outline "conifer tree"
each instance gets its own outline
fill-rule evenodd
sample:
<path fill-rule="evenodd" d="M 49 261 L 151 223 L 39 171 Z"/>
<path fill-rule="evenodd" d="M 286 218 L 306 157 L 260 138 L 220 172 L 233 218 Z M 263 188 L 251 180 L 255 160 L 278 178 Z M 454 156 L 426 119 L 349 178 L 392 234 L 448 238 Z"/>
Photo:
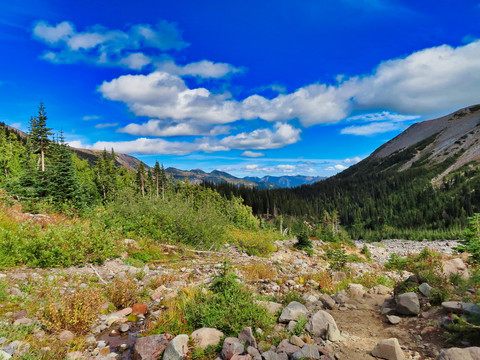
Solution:
<path fill-rule="evenodd" d="M 144 196 L 145 198 L 145 168 L 143 162 L 140 162 L 140 163 L 137 169 L 137 184 L 140 189 L 143 198 Z"/>
<path fill-rule="evenodd" d="M 160 165 L 157 160 L 156 162 L 155 160 L 155 166 L 153 169 L 153 174 L 155 178 L 155 188 L 157 197 L 157 199 L 160 194 Z"/>
<path fill-rule="evenodd" d="M 32 117 L 30 123 L 29 135 L 31 136 L 33 146 L 37 149 L 34 151 L 40 153 L 39 163 L 40 161 L 40 169 L 43 173 L 45 170 L 45 153 L 49 145 L 50 141 L 48 136 L 54 134 L 50 131 L 51 129 L 46 126 L 47 115 L 43 103 L 40 103 L 38 110 L 38 116 Z"/>

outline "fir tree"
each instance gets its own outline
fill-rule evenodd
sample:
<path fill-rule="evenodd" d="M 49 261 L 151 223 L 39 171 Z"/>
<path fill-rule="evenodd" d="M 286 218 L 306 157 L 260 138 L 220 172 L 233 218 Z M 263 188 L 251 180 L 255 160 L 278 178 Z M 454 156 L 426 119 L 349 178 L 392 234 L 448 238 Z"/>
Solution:
<path fill-rule="evenodd" d="M 37 149 L 34 151 L 40 153 L 39 163 L 40 161 L 40 169 L 43 173 L 45 170 L 45 154 L 50 143 L 48 136 L 53 134 L 50 130 L 46 125 L 47 118 L 45 108 L 41 102 L 38 109 L 38 116 L 32 117 L 30 123 L 29 136 L 31 137 L 33 146 Z"/>

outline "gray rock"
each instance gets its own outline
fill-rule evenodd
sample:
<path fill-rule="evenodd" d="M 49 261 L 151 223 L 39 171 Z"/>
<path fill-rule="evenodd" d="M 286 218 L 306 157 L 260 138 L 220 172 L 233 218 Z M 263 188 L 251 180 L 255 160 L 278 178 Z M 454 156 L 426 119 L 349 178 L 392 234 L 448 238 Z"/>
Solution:
<path fill-rule="evenodd" d="M 469 275 L 468 269 L 464 262 L 460 258 L 456 258 L 454 259 L 448 260 L 444 262 L 443 262 L 442 266 L 443 270 L 443 275 L 447 277 L 451 275 L 452 274 L 459 274 L 468 279 Z"/>
<path fill-rule="evenodd" d="M 66 355 L 67 360 L 72 360 L 83 359 L 83 353 L 80 351 L 73 351 L 75 352 L 71 352 Z"/>
<path fill-rule="evenodd" d="M 257 347 L 257 343 L 254 336 L 253 335 L 251 327 L 247 327 L 242 330 L 242 332 L 238 334 L 238 339 L 248 347 L 250 346 L 255 348 Z"/>
<path fill-rule="evenodd" d="M 340 333 L 340 332 L 337 326 L 332 324 L 333 323 L 329 323 L 327 326 L 327 330 L 326 339 L 333 342 L 342 341 L 346 340 L 345 339 Z"/>
<path fill-rule="evenodd" d="M 251 346 L 247 347 L 247 353 L 251 356 L 255 358 L 256 357 L 261 355 L 259 351 L 255 348 Z"/>
<path fill-rule="evenodd" d="M 9 344 L 9 345 L 2 348 L 3 351 L 8 354 L 12 356 L 16 353 L 18 349 L 22 346 L 23 342 L 17 340 L 10 343 Z"/>
<path fill-rule="evenodd" d="M 401 314 L 406 315 L 418 315 L 420 311 L 420 305 L 417 294 L 413 292 L 408 292 L 410 293 L 405 293 L 398 296 L 397 301 L 396 311 Z"/>
<path fill-rule="evenodd" d="M 361 284 L 356 284 L 350 283 L 352 284 L 348 284 L 347 291 L 349 297 L 355 299 L 359 299 L 363 298 L 364 294 L 366 293 Z"/>
<path fill-rule="evenodd" d="M 75 337 L 75 336 L 71 331 L 65 330 L 59 334 L 59 340 L 63 342 L 65 342 L 72 341 Z"/>
<path fill-rule="evenodd" d="M 383 295 L 388 295 L 393 290 L 388 287 L 383 285 L 377 285 L 368 290 L 369 295 L 370 294 Z"/>
<path fill-rule="evenodd" d="M 309 359 L 307 360 L 316 359 L 320 359 L 320 354 L 316 346 L 307 344 L 301 350 L 294 353 L 291 358 L 294 360 Z"/>
<path fill-rule="evenodd" d="M 400 317 L 393 315 L 388 315 L 386 316 L 389 323 L 395 325 L 399 323 L 400 323 L 401 319 Z"/>
<path fill-rule="evenodd" d="M 162 358 L 164 360 L 183 360 L 187 354 L 189 350 L 188 345 L 189 336 L 185 334 L 181 334 L 176 336 L 173 340 L 169 342 L 166 348 Z"/>
<path fill-rule="evenodd" d="M 269 350 L 269 351 L 263 353 L 261 357 L 262 357 L 263 360 L 288 360 L 288 355 L 287 355 L 284 353 L 277 353 L 273 351 Z"/>
<path fill-rule="evenodd" d="M 470 347 L 466 348 L 457 348 L 443 349 L 439 355 L 435 360 L 476 360 L 480 359 L 480 347 Z"/>
<path fill-rule="evenodd" d="M 160 335 L 155 335 L 144 337 L 138 338 L 134 346 L 132 353 L 132 360 L 158 360 L 161 354 L 163 353 L 172 337 L 171 335 L 167 334 Z"/>
<path fill-rule="evenodd" d="M 473 314 L 480 314 L 480 308 L 477 304 L 473 303 L 472 303 L 450 301 L 448 302 L 442 302 L 442 308 L 447 311 L 450 312 L 470 315 Z"/>
<path fill-rule="evenodd" d="M 299 337 L 295 335 L 292 335 L 290 339 L 290 343 L 301 348 L 305 345 L 305 342 Z"/>
<path fill-rule="evenodd" d="M 401 360 L 405 359 L 403 351 L 402 351 L 398 341 L 396 338 L 388 338 L 390 339 L 380 340 L 372 351 L 372 355 L 376 357 L 388 360 Z"/>
<path fill-rule="evenodd" d="M 319 336 L 323 338 L 326 338 L 329 325 L 330 323 L 332 327 L 330 331 L 334 332 L 339 330 L 334 319 L 329 313 L 323 310 L 320 310 L 314 314 L 309 320 L 305 327 L 308 332 L 314 336 Z"/>
<path fill-rule="evenodd" d="M 286 339 L 283 339 L 277 347 L 276 351 L 279 353 L 282 352 L 288 354 L 286 355 L 290 355 L 300 350 L 301 350 L 301 348 L 291 343 Z"/>
<path fill-rule="evenodd" d="M 279 318 L 279 322 L 284 323 L 288 323 L 288 322 L 293 320 L 297 320 L 302 316 L 306 318 L 307 312 L 307 310 L 305 306 L 298 302 L 294 301 L 290 303 L 283 309 L 281 314 Z"/>
<path fill-rule="evenodd" d="M 0 360 L 7 360 L 11 358 L 13 356 L 8 353 L 2 350 L 0 350 Z"/>
<path fill-rule="evenodd" d="M 245 351 L 244 345 L 240 342 L 238 338 L 228 337 L 227 337 L 224 342 L 221 354 L 222 359 L 225 360 L 229 360 L 236 354 L 241 354 Z"/>
<path fill-rule="evenodd" d="M 324 307 L 331 310 L 332 309 L 333 309 L 335 305 L 335 301 L 330 295 L 326 294 L 321 294 L 319 297 L 319 301 L 321 301 L 322 302 Z"/>
<path fill-rule="evenodd" d="M 21 326 L 21 325 L 25 326 L 29 326 L 33 324 L 35 322 L 31 319 L 27 318 L 22 318 L 15 320 L 13 324 L 15 326 Z"/>
<path fill-rule="evenodd" d="M 196 346 L 201 347 L 199 348 L 204 349 L 208 346 L 217 346 L 220 342 L 221 338 L 225 335 L 220 331 L 214 328 L 202 328 L 194 331 L 191 336 L 194 341 Z"/>
<path fill-rule="evenodd" d="M 1 345 L 8 341 L 8 339 L 4 337 L 0 337 L 0 345 Z"/>
<path fill-rule="evenodd" d="M 420 293 L 425 296 L 428 297 L 429 297 L 431 292 L 433 288 L 428 284 L 426 283 L 422 283 L 418 288 Z"/>
<path fill-rule="evenodd" d="M 264 301 L 258 300 L 256 303 L 266 307 L 267 311 L 271 314 L 274 315 L 278 313 L 283 307 L 283 305 L 279 303 L 267 301 Z"/>
<path fill-rule="evenodd" d="M 119 330 L 121 333 L 125 333 L 129 331 L 130 327 L 128 324 L 122 324 L 119 326 Z"/>

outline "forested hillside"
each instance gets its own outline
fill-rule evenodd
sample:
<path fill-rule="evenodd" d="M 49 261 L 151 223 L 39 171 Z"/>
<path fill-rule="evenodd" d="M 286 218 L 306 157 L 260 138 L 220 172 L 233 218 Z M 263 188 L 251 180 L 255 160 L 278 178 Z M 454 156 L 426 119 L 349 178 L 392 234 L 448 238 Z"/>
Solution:
<path fill-rule="evenodd" d="M 248 206 L 238 197 L 225 198 L 213 190 L 168 176 L 162 165 L 157 162 L 153 168 L 147 168 L 140 161 L 136 170 L 132 171 L 116 163 L 117 157 L 113 150 L 103 152 L 93 165 L 87 160 L 81 160 L 64 141 L 62 133 L 56 134 L 48 127 L 45 107 L 40 105 L 37 115 L 31 118 L 29 133 L 25 136 L 6 126 L 0 126 L 0 189 L 9 196 L 0 196 L 0 266 L 9 266 L 21 263 L 34 266 L 64 266 L 103 261 L 108 257 L 118 255 L 124 246 L 118 243 L 122 238 L 131 237 L 143 241 L 143 250 L 132 256 L 142 261 L 149 261 L 160 255 L 156 247 L 159 242 L 181 244 L 201 249 L 216 249 L 226 243 L 233 243 L 253 254 L 262 254 L 272 251 L 275 238 L 280 236 L 263 228 Z M 22 213 L 58 214 L 69 217 L 63 222 L 47 225 L 41 229 L 34 226 L 13 224 L 10 215 L 12 206 L 21 205 Z"/>
<path fill-rule="evenodd" d="M 472 106 L 442 118 L 414 125 L 403 133 L 381 147 L 366 159 L 335 176 L 315 184 L 302 186 L 291 189 L 258 190 L 221 184 L 217 188 L 221 193 L 241 196 L 257 215 L 288 216 L 301 221 L 306 220 L 314 224 L 323 222 L 325 217 L 338 212 L 339 220 L 347 229 L 352 237 L 373 239 L 386 238 L 455 238 L 461 236 L 461 230 L 467 223 L 467 217 L 480 210 L 480 197 L 479 138 L 480 106 Z"/>

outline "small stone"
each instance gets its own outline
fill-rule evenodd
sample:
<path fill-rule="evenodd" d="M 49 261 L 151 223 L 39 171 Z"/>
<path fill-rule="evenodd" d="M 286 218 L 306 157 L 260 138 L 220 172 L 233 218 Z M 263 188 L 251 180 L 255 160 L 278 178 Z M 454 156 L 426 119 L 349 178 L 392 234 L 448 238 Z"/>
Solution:
<path fill-rule="evenodd" d="M 293 335 L 290 339 L 290 343 L 301 348 L 305 345 L 304 341 L 299 337 L 295 335 Z"/>
<path fill-rule="evenodd" d="M 294 353 L 291 358 L 294 360 L 309 359 L 307 360 L 316 359 L 320 359 L 320 354 L 318 350 L 315 346 L 307 344 L 301 349 L 301 350 Z"/>
<path fill-rule="evenodd" d="M 296 352 L 301 350 L 301 347 L 295 345 L 290 342 L 286 339 L 283 339 L 277 347 L 276 351 L 280 353 L 281 352 L 285 353 L 290 356 L 292 354 Z"/>
<path fill-rule="evenodd" d="M 21 318 L 25 318 L 29 315 L 28 314 L 27 310 L 20 310 L 22 311 L 15 312 L 13 315 L 14 320 L 23 319 Z"/>
<path fill-rule="evenodd" d="M 140 315 L 138 314 L 144 315 L 147 313 L 148 307 L 146 304 L 141 303 L 137 303 L 132 306 L 132 313 L 135 314 Z"/>
<path fill-rule="evenodd" d="M 418 288 L 419 292 L 423 295 L 427 297 L 429 297 L 431 292 L 433 288 L 428 284 L 426 283 L 422 283 Z"/>
<path fill-rule="evenodd" d="M 477 304 L 473 303 L 459 302 L 451 301 L 447 301 L 449 302 L 442 302 L 442 308 L 449 312 L 464 314 L 470 315 L 473 314 L 480 314 L 480 308 Z"/>
<path fill-rule="evenodd" d="M 166 348 L 168 343 L 172 338 L 172 336 L 168 334 L 163 334 L 161 335 L 155 335 L 144 337 L 138 338 L 134 346 L 132 354 L 132 359 L 151 360 L 158 360 L 160 356 Z"/>
<path fill-rule="evenodd" d="M 248 346 L 257 347 L 257 343 L 254 336 L 253 335 L 251 327 L 247 327 L 242 330 L 242 332 L 238 335 L 238 339 L 248 347 Z"/>
<path fill-rule="evenodd" d="M 29 326 L 33 324 L 35 322 L 31 319 L 27 318 L 22 318 L 15 320 L 13 324 L 14 326 L 18 326 L 22 325 L 25 326 Z"/>
<path fill-rule="evenodd" d="M 129 331 L 130 327 L 128 324 L 121 324 L 119 328 L 120 333 L 125 333 Z"/>
<path fill-rule="evenodd" d="M 335 307 L 335 301 L 330 295 L 326 294 L 321 294 L 319 297 L 319 301 L 321 301 L 322 302 L 324 307 L 331 310 Z"/>
<path fill-rule="evenodd" d="M 80 351 L 77 351 L 73 352 L 67 353 L 66 357 L 68 360 L 72 360 L 83 359 L 83 353 Z M 1 356 L 0 358 L 1 360 Z"/>
<path fill-rule="evenodd" d="M 132 313 L 132 308 L 130 307 L 126 307 L 128 308 L 125 308 L 112 314 L 111 315 L 119 317 L 119 318 L 128 316 L 129 315 Z"/>
<path fill-rule="evenodd" d="M 401 319 L 400 317 L 393 315 L 386 315 L 387 319 L 390 324 L 397 325 L 399 322 L 400 324 Z"/>
<path fill-rule="evenodd" d="M 388 338 L 390 339 L 380 340 L 372 351 L 372 355 L 376 357 L 388 360 L 401 360 L 406 359 L 397 339 L 395 338 Z"/>
<path fill-rule="evenodd" d="M 106 356 L 106 355 L 110 354 L 110 349 L 107 345 L 107 347 L 102 348 L 99 353 L 102 356 Z"/>
<path fill-rule="evenodd" d="M 242 354 L 244 351 L 244 344 L 240 343 L 239 339 L 231 337 L 227 337 L 224 342 L 221 354 L 223 359 L 226 360 L 230 360 L 234 354 Z"/>
<path fill-rule="evenodd" d="M 72 341 L 75 337 L 75 336 L 71 331 L 65 330 L 59 334 L 59 340 L 63 342 L 67 342 Z"/>
<path fill-rule="evenodd" d="M 437 358 L 437 360 L 475 360 L 480 359 L 480 347 L 470 347 L 466 348 L 457 348 L 443 349 Z"/>

